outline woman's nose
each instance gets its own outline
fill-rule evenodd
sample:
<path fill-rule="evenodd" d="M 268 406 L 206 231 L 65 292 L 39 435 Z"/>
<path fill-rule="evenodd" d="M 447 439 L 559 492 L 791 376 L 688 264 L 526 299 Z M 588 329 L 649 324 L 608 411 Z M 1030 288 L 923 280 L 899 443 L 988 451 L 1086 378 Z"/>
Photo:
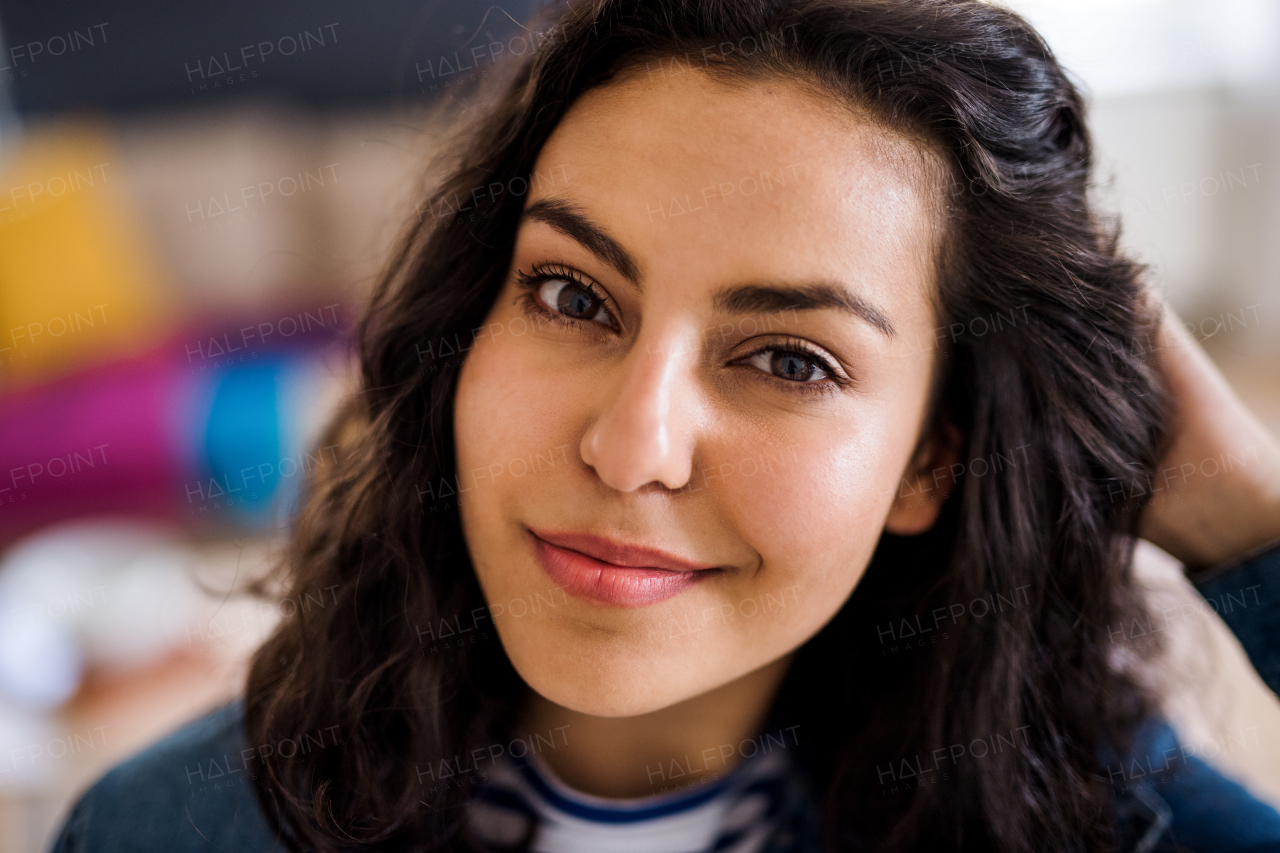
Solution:
<path fill-rule="evenodd" d="M 670 490 L 684 487 L 691 477 L 694 443 L 693 405 L 695 376 L 690 368 L 698 359 L 692 345 L 672 340 L 637 343 L 618 367 L 614 386 L 599 389 L 600 409 L 581 440 L 580 451 L 583 461 L 594 469 L 603 482 L 618 491 L 629 492 L 655 482 Z"/>

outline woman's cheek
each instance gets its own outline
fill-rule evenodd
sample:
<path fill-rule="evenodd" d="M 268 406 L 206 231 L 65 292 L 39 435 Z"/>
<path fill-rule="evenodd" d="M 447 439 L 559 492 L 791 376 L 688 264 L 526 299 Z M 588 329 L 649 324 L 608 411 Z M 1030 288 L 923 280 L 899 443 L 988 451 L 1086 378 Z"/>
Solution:
<path fill-rule="evenodd" d="M 469 355 L 460 377 L 455 416 L 459 476 L 476 482 L 479 498 L 512 486 L 512 481 L 519 477 L 521 489 L 546 489 L 542 459 L 552 459 L 561 466 L 573 461 L 579 451 L 571 422 L 575 401 L 555 367 L 543 363 L 523 339 L 499 337 L 490 341 L 482 338 Z"/>
<path fill-rule="evenodd" d="M 821 597 L 840 596 L 841 602 L 861 576 L 880 537 L 897 482 L 896 470 L 871 436 L 846 435 L 841 443 L 832 446 L 829 433 L 825 441 L 799 442 L 781 451 L 770 451 L 775 463 L 755 477 L 743 477 L 734 497 L 728 502 L 735 526 L 762 558 L 762 568 L 768 575 L 759 582 L 770 587 L 796 587 L 799 595 Z"/>
<path fill-rule="evenodd" d="M 846 564 L 850 557 L 873 548 L 879 538 L 893 493 L 892 469 L 883 463 L 883 454 L 867 446 L 874 443 L 852 434 L 834 446 L 828 441 L 796 442 L 782 451 L 768 451 L 777 460 L 769 470 L 753 478 L 742 478 L 736 492 L 737 526 L 768 563 L 817 565 Z"/>

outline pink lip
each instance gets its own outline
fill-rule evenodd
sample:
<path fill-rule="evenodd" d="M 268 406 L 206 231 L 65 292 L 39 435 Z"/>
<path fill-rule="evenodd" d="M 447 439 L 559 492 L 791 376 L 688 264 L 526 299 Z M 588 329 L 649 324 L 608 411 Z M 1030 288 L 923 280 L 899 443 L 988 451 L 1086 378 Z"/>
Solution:
<path fill-rule="evenodd" d="M 669 599 L 706 577 L 719 567 L 684 560 L 654 549 L 617 543 L 587 534 L 567 532 L 536 531 L 529 529 L 535 552 L 545 572 L 570 595 L 609 605 L 628 607 L 644 606 Z"/>

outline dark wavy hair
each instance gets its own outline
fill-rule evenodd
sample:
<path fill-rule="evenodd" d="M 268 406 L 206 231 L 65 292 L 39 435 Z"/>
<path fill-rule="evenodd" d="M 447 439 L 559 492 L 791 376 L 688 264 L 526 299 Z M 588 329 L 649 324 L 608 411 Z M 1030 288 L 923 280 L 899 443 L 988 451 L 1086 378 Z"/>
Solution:
<path fill-rule="evenodd" d="M 1091 148 L 1081 96 L 1035 30 L 1009 10 L 973 0 L 594 0 L 566 9 L 453 149 L 445 174 L 396 251 L 357 330 L 361 386 L 336 416 L 323 443 L 340 445 L 339 461 L 309 485 L 282 570 L 293 597 L 337 586 L 336 606 L 302 612 L 283 623 L 251 662 L 245 705 L 249 743 L 273 743 L 307 730 L 338 726 L 340 744 L 291 758 L 267 758 L 254 783 L 267 818 L 295 850 L 473 849 L 465 821 L 466 786 L 421 787 L 416 768 L 508 737 L 526 689 L 496 641 L 426 655 L 419 627 L 485 607 L 451 503 L 424 504 L 423 486 L 455 477 L 453 404 L 464 347 L 488 312 L 507 273 L 524 198 L 518 192 L 472 192 L 529 178 L 541 148 L 575 98 L 628 70 L 678 56 L 722 80 L 800 80 L 932 152 L 946 173 L 937 190 L 941 233 L 935 300 L 942 336 L 931 430 L 962 435 L 960 459 L 968 461 L 932 530 L 915 537 L 883 536 L 866 574 L 838 615 L 800 650 L 772 711 L 774 720 L 801 726 L 802 766 L 822 813 L 822 843 L 830 850 L 1096 851 L 1116 847 L 1119 821 L 1101 753 L 1120 749 L 1156 704 L 1134 665 L 1145 657 L 1107 629 L 1144 609 L 1132 572 L 1133 532 L 1140 507 L 1124 489 L 1151 476 L 1165 443 L 1168 401 L 1143 347 L 1159 321 L 1143 296 L 1139 268 L 1117 251 L 1116 226 L 1090 206 Z M 1001 612 L 953 625 L 945 642 L 889 655 L 884 641 L 944 609 L 983 599 Z M 899 763 L 979 739 L 1017 745 L 948 768 L 954 784 L 920 784 Z"/>

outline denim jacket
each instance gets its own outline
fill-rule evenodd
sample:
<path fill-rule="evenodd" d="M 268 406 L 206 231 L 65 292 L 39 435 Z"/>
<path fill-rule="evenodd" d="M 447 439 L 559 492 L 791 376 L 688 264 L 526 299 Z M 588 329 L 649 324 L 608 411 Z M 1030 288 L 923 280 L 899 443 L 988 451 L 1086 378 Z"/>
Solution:
<path fill-rule="evenodd" d="M 110 771 L 84 794 L 67 818 L 52 848 L 53 853 L 188 853 L 220 851 L 259 853 L 283 850 L 266 825 L 255 796 L 242 726 L 243 703 L 236 701 L 188 725 Z M 1171 727 L 1156 719 L 1137 732 L 1134 749 L 1123 765 L 1115 761 L 1116 802 L 1125 853 L 1280 853 L 1280 814 L 1179 744 Z M 1250 556 L 1197 579 L 1196 588 L 1211 602 L 1238 602 L 1247 594 L 1244 606 L 1215 607 L 1240 641 L 1257 671 L 1272 690 L 1280 694 L 1280 541 Z M 813 801 L 795 786 L 764 853 L 818 853 L 817 819 Z M 311 736 L 323 743 L 323 731 Z"/>

